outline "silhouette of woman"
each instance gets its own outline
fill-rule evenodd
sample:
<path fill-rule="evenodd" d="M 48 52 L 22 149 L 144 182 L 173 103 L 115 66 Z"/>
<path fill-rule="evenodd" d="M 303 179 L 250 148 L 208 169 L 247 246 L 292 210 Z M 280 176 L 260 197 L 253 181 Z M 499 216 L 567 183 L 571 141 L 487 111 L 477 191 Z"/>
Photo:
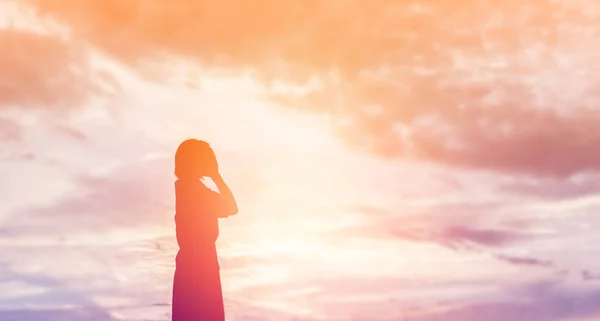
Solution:
<path fill-rule="evenodd" d="M 173 283 L 172 316 L 172 321 L 224 321 L 224 307 L 220 276 L 220 270 L 215 243 L 219 233 L 218 218 L 224 218 L 237 213 L 237 205 L 232 193 L 219 173 L 216 157 L 211 147 L 206 142 L 194 139 L 190 139 L 181 143 L 177 150 L 175 157 L 175 174 L 176 212 L 175 216 L 177 241 L 179 246 Z M 204 177 L 211 177 L 220 192 L 214 192 L 203 184 L 200 179 Z"/>

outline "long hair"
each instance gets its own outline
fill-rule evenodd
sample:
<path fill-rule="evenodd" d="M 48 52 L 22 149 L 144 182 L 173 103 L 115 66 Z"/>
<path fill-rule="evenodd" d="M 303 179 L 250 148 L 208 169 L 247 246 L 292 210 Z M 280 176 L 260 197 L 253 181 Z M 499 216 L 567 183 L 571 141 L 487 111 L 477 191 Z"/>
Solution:
<path fill-rule="evenodd" d="M 216 157 L 211 147 L 207 142 L 195 139 L 188 139 L 181 143 L 178 148 L 175 155 L 175 167 L 174 174 L 179 179 L 197 179 L 214 173 L 217 169 L 217 164 Z"/>

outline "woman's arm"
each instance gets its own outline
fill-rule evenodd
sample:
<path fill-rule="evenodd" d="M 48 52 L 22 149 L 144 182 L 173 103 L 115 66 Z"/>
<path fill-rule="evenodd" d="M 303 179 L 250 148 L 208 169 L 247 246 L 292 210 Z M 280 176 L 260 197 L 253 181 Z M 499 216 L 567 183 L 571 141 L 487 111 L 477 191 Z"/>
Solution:
<path fill-rule="evenodd" d="M 218 171 L 215 175 L 211 176 L 211 178 L 215 184 L 219 191 L 218 199 L 217 203 L 218 205 L 216 209 L 215 209 L 217 217 L 226 217 L 237 214 L 238 210 L 237 203 L 230 189 L 225 182 Z"/>

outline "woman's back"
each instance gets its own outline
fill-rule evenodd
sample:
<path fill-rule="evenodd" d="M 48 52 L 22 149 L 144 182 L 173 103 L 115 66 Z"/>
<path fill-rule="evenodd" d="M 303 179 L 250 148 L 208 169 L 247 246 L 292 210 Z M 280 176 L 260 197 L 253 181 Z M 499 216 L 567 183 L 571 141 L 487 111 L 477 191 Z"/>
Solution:
<path fill-rule="evenodd" d="M 213 214 L 215 199 L 219 195 L 207 187 L 199 179 L 180 179 L 175 182 L 176 200 L 176 212 L 175 217 L 177 241 L 181 250 L 194 249 L 199 249 L 213 246 L 217 239 L 219 234 L 218 218 Z"/>

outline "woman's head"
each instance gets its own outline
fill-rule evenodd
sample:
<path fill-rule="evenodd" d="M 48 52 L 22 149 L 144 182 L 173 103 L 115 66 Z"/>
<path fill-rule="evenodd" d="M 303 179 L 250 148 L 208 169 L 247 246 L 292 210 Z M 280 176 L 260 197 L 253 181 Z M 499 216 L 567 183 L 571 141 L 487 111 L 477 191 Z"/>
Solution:
<path fill-rule="evenodd" d="M 175 175 L 178 179 L 191 178 L 195 179 L 210 175 L 218 171 L 218 166 L 214 152 L 207 142 L 195 139 L 188 139 L 181 143 L 176 151 L 175 160 Z"/>

